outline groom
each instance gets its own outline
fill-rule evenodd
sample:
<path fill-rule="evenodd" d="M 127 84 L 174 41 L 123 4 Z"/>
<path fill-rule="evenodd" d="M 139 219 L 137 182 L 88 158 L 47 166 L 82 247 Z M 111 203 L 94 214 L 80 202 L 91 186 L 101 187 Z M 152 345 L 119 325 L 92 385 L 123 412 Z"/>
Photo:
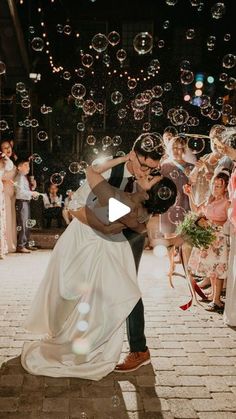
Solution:
<path fill-rule="evenodd" d="M 150 175 L 160 167 L 160 160 L 162 157 L 162 151 L 147 151 L 142 146 L 145 135 L 148 137 L 149 133 L 142 135 L 136 140 L 130 153 L 130 160 L 124 164 L 117 165 L 112 169 L 103 174 L 104 178 L 108 180 L 111 185 L 128 192 L 132 192 L 136 189 L 135 179 L 139 179 Z M 150 354 L 146 344 L 146 340 L 144 332 L 145 323 L 144 320 L 144 308 L 142 299 L 140 299 L 130 314 L 127 319 L 127 334 L 130 347 L 130 351 L 123 361 L 116 366 L 115 372 L 128 372 L 133 371 L 144 365 L 150 363 Z M 99 221 L 91 210 L 87 206 L 87 200 L 90 190 L 86 181 L 85 183 L 75 194 L 73 198 L 77 205 L 80 209 L 78 218 L 82 222 L 103 233 L 112 234 L 116 234 L 122 231 L 129 242 L 133 253 L 137 272 L 139 264 L 144 246 L 145 237 L 143 233 L 145 232 L 146 228 L 145 224 L 140 224 L 138 230 L 135 231 L 128 228 L 123 231 L 117 223 L 109 226 L 105 226 Z"/>

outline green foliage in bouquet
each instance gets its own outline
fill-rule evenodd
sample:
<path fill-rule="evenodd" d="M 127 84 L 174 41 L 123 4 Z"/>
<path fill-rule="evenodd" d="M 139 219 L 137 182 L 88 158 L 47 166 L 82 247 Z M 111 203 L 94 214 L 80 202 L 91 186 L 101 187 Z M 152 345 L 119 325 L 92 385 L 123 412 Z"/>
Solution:
<path fill-rule="evenodd" d="M 214 228 L 209 225 L 204 227 L 200 226 L 195 222 L 201 218 L 194 213 L 190 212 L 186 214 L 186 215 L 183 221 L 178 225 L 177 229 L 177 233 L 181 235 L 183 239 L 193 246 L 197 248 L 206 249 L 213 243 L 216 238 Z"/>

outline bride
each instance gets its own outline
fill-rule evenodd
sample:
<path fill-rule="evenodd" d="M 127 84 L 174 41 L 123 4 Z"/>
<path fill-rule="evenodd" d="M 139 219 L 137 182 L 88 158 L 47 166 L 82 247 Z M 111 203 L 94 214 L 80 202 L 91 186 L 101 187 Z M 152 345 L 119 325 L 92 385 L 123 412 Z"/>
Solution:
<path fill-rule="evenodd" d="M 55 377 L 78 377 L 87 379 L 98 380 L 113 371 L 119 359 L 122 348 L 125 320 L 140 298 L 140 293 L 132 251 L 129 243 L 125 238 L 121 230 L 127 227 L 140 231 L 140 225 L 145 229 L 145 222 L 149 217 L 150 208 L 154 208 L 155 204 L 150 202 L 149 195 L 156 187 L 160 177 L 140 179 L 136 192 L 132 194 L 118 190 L 106 182 L 100 173 L 129 160 L 129 155 L 108 161 L 100 166 L 90 166 L 87 170 L 87 180 L 91 189 L 97 198 L 93 203 L 93 211 L 97 217 L 104 225 L 104 234 L 77 220 L 78 211 L 71 211 L 74 218 L 58 241 L 54 249 L 45 274 L 33 303 L 25 325 L 26 330 L 43 335 L 42 340 L 24 343 L 21 358 L 22 366 L 31 374 Z M 116 223 L 109 224 L 108 217 L 108 200 L 112 197 L 118 199 L 131 208 L 131 212 Z M 148 208 L 145 208 L 145 202 L 148 198 Z"/>

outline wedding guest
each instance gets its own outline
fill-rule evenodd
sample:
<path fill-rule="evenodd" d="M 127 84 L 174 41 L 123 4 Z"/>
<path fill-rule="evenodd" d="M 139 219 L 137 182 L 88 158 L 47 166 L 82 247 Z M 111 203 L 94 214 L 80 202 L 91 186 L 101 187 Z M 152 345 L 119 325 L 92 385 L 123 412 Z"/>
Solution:
<path fill-rule="evenodd" d="M 72 220 L 72 217 L 69 210 L 71 201 L 72 201 L 74 192 L 71 190 L 67 190 L 66 194 L 67 196 L 64 201 L 64 207 L 62 211 L 62 215 L 66 223 L 66 225 L 69 225 Z"/>
<path fill-rule="evenodd" d="M 235 327 L 236 325 L 236 303 L 235 305 L 236 297 L 236 166 L 231 176 L 228 189 L 229 191 L 229 196 L 231 203 L 229 210 L 230 230 L 230 243 L 229 266 L 227 280 L 226 295 L 224 315 L 224 321 L 227 325 Z M 228 146 L 225 150 L 230 157 L 235 163 L 236 159 L 236 150 Z"/>
<path fill-rule="evenodd" d="M 5 197 L 6 219 L 6 232 L 7 238 L 8 252 L 11 253 L 16 251 L 16 244 L 17 240 L 16 235 L 16 222 L 15 199 L 15 194 L 14 185 L 13 181 L 15 177 L 17 172 L 16 167 L 13 162 L 11 170 L 5 172 L 2 178 L 3 184 L 3 188 Z M 0 150 L 3 153 L 14 162 L 15 162 L 13 151 L 11 144 L 9 140 L 3 140 L 0 146 Z"/>
<path fill-rule="evenodd" d="M 214 140 L 214 136 L 210 139 L 211 153 L 206 154 L 198 160 L 195 164 L 195 166 L 189 176 L 190 181 L 193 186 L 192 191 L 194 198 L 194 200 L 197 205 L 201 205 L 210 195 L 210 182 L 214 175 L 220 161 L 223 155 L 221 151 Z M 218 166 L 222 168 L 222 165 Z"/>
<path fill-rule="evenodd" d="M 6 229 L 6 218 L 5 197 L 2 179 L 6 172 L 11 171 L 13 167 L 13 164 L 11 160 L 4 153 L 0 152 L 0 259 L 4 259 L 5 256 L 8 252 L 7 240 Z"/>
<path fill-rule="evenodd" d="M 59 192 L 59 190 L 58 186 L 54 184 L 50 184 L 47 193 L 43 194 L 43 200 L 44 206 L 43 215 L 46 220 L 46 228 L 50 228 L 51 227 L 51 223 L 53 219 L 57 220 L 58 229 L 62 227 L 62 196 Z"/>
<path fill-rule="evenodd" d="M 16 163 L 17 169 L 17 174 L 15 179 L 16 197 L 16 209 L 17 231 L 17 247 L 16 251 L 20 253 L 30 253 L 29 246 L 29 236 L 30 232 L 28 223 L 30 219 L 30 201 L 32 197 L 37 198 L 39 194 L 35 191 L 31 191 L 30 184 L 27 175 L 29 174 L 30 168 L 29 162 L 28 158 L 19 158 Z"/>
<path fill-rule="evenodd" d="M 184 154 L 186 150 L 187 144 L 185 139 L 181 137 L 176 137 L 172 143 L 171 141 L 171 147 L 169 150 L 169 155 L 168 159 L 163 162 L 161 166 L 161 173 L 162 175 L 170 178 L 176 184 L 177 190 L 177 197 L 175 207 L 170 208 L 170 210 L 165 213 L 161 215 L 161 232 L 165 234 L 172 234 L 176 231 L 176 226 L 175 221 L 182 221 L 186 212 L 190 210 L 189 200 L 187 196 L 183 193 L 183 186 L 189 182 L 188 178 L 189 174 L 193 167 L 193 164 L 187 163 L 184 159 Z M 176 212 L 176 207 L 178 207 L 178 220 L 172 217 Z"/>
<path fill-rule="evenodd" d="M 216 238 L 210 247 L 207 249 L 202 250 L 197 248 L 193 248 L 191 254 L 188 264 L 190 272 L 194 275 L 198 275 L 210 281 L 211 285 L 211 292 L 208 296 L 209 303 L 207 309 L 209 311 L 223 311 L 224 304 L 221 300 L 221 296 L 224 280 L 226 281 L 228 265 L 228 244 L 226 235 L 224 233 L 223 227 L 227 219 L 227 214 L 230 203 L 229 202 L 227 194 L 227 189 L 229 178 L 229 174 L 226 170 L 218 174 L 212 179 L 211 186 L 211 195 L 201 206 L 197 206 L 194 201 L 192 192 L 188 186 L 184 188 L 185 193 L 189 196 L 192 210 L 197 213 L 203 214 L 210 223 L 215 229 Z"/>

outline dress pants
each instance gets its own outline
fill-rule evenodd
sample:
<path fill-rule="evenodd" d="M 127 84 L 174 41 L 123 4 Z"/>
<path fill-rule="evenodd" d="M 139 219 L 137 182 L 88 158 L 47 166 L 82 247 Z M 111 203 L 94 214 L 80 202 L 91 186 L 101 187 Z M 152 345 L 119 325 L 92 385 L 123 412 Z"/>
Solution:
<path fill-rule="evenodd" d="M 30 218 L 30 200 L 26 200 L 16 199 L 16 220 L 18 229 L 17 230 L 17 247 L 22 248 L 26 246 L 28 244 L 30 231 L 28 227 L 27 226 L 27 222 Z"/>
<path fill-rule="evenodd" d="M 128 317 L 126 321 L 127 331 L 127 335 L 130 347 L 130 352 L 141 352 L 146 350 L 146 340 L 144 332 L 145 323 L 144 318 L 144 308 L 143 303 L 141 297 L 140 299 Z M 129 229 L 124 229 L 123 233 L 129 242 L 133 253 L 137 273 L 144 246 L 145 239 L 144 235 L 139 234 Z"/>

